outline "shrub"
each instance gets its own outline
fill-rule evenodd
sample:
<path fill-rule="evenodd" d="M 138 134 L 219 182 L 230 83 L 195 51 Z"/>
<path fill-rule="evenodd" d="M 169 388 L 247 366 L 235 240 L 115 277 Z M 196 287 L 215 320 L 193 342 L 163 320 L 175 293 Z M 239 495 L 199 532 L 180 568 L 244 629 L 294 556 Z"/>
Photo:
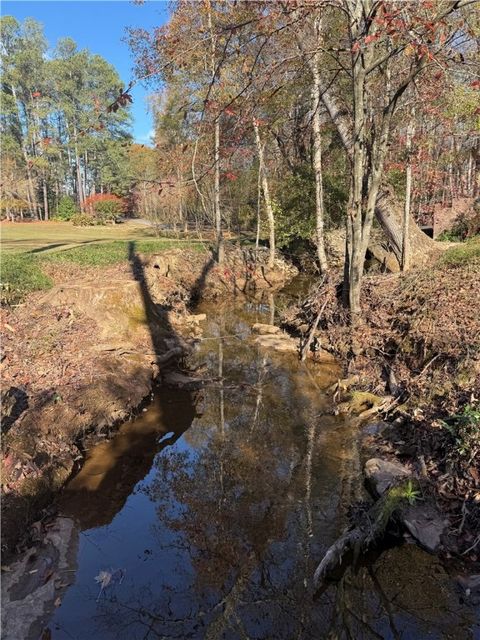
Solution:
<path fill-rule="evenodd" d="M 436 238 L 441 241 L 453 241 L 451 242 L 464 241 L 480 234 L 480 198 L 477 198 L 474 203 L 471 211 L 457 218 L 454 223 L 451 229 L 443 232 Z"/>
<path fill-rule="evenodd" d="M 470 464 L 475 460 L 480 452 L 480 409 L 478 406 L 466 405 L 459 414 L 452 415 L 444 421 L 440 421 L 441 425 L 450 435 L 453 441 L 454 450 L 450 452 L 455 454 Z"/>
<path fill-rule="evenodd" d="M 58 207 L 58 211 L 55 216 L 55 219 L 65 221 L 70 221 L 74 217 L 77 212 L 77 208 L 74 200 L 69 196 L 64 196 L 60 199 Z"/>
<path fill-rule="evenodd" d="M 84 213 L 77 213 L 70 219 L 74 226 L 93 226 L 98 224 L 94 216 Z"/>
<path fill-rule="evenodd" d="M 306 164 L 296 168 L 294 173 L 285 178 L 277 190 L 277 201 L 275 211 L 277 237 L 278 245 L 284 247 L 297 240 L 311 240 L 315 238 L 315 229 L 316 225 L 315 216 L 316 203 L 315 196 L 315 177 L 312 168 Z M 326 172 L 323 176 L 323 182 L 325 217 L 324 222 L 326 229 L 338 226 L 343 218 L 348 198 L 343 179 Z"/>
<path fill-rule="evenodd" d="M 84 205 L 85 210 L 91 214 L 97 220 L 99 224 L 103 224 L 108 221 L 113 221 L 120 215 L 125 212 L 125 201 L 121 198 L 113 194 L 96 194 L 85 198 Z"/>

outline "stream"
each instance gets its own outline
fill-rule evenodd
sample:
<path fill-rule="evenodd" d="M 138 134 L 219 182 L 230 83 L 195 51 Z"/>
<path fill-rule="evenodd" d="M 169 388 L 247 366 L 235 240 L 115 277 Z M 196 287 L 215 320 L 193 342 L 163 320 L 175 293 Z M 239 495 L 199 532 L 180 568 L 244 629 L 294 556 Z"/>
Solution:
<path fill-rule="evenodd" d="M 256 322 L 273 323 L 276 308 L 298 292 L 295 285 L 260 302 L 241 298 L 224 304 L 204 303 L 196 310 L 207 314 L 202 336 L 189 362 L 208 383 L 202 390 L 190 393 L 159 388 L 140 417 L 123 425 L 114 437 L 89 449 L 84 466 L 65 489 L 60 500 L 60 514 L 74 521 L 68 585 L 48 625 L 47 637 L 57 640 L 248 639 L 401 639 L 480 639 L 479 614 L 461 600 L 461 594 L 435 558 L 410 545 L 396 546 L 366 560 L 354 571 L 349 568 L 341 580 L 313 598 L 312 577 L 317 564 L 348 521 L 348 505 L 360 496 L 360 462 L 355 458 L 354 429 L 346 418 L 331 415 L 325 390 L 339 375 L 334 365 L 301 364 L 295 355 L 265 351 L 254 343 L 250 328 Z"/>

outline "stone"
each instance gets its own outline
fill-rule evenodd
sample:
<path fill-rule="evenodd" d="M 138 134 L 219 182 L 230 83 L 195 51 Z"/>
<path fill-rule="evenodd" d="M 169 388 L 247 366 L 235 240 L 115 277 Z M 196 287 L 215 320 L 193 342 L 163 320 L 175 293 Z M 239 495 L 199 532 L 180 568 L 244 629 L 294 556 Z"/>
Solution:
<path fill-rule="evenodd" d="M 275 335 L 259 335 L 255 338 L 255 342 L 263 348 L 273 351 L 288 353 L 298 353 L 298 344 L 296 340 L 284 334 L 277 334 Z"/>
<path fill-rule="evenodd" d="M 368 436 L 372 436 L 381 435 L 391 426 L 384 421 L 380 420 L 367 424 L 363 429 L 363 435 Z"/>
<path fill-rule="evenodd" d="M 277 334 L 280 332 L 280 328 L 276 326 L 272 325 L 265 324 L 259 323 L 255 323 L 252 327 L 252 331 L 257 334 L 262 335 Z"/>
<path fill-rule="evenodd" d="M 205 380 L 188 376 L 177 371 L 166 371 L 162 377 L 163 383 L 170 387 L 187 390 L 188 391 L 192 390 L 196 390 L 204 386 Z"/>
<path fill-rule="evenodd" d="M 473 574 L 471 575 L 461 575 L 457 576 L 457 580 L 460 585 L 467 591 L 472 592 L 480 592 L 480 574 Z"/>
<path fill-rule="evenodd" d="M 205 321 L 207 317 L 206 313 L 202 313 L 198 314 L 192 314 L 187 317 L 187 320 L 192 323 L 198 324 L 200 322 Z"/>
<path fill-rule="evenodd" d="M 75 574 L 79 532 L 70 518 L 59 517 L 52 523 L 40 544 L 25 551 L 8 567 L 8 571 L 2 571 L 2 638 L 8 639 L 40 638 L 55 608 L 55 603 L 64 596 Z"/>
<path fill-rule="evenodd" d="M 367 483 L 369 487 L 377 497 L 381 496 L 392 487 L 411 476 L 410 472 L 404 465 L 377 458 L 372 458 L 365 463 L 364 472 Z"/>
<path fill-rule="evenodd" d="M 433 553 L 438 549 L 441 543 L 441 538 L 446 528 L 446 523 L 434 506 L 428 503 L 413 504 L 403 511 L 402 518 L 404 524 L 408 531 L 418 544 L 427 551 Z"/>

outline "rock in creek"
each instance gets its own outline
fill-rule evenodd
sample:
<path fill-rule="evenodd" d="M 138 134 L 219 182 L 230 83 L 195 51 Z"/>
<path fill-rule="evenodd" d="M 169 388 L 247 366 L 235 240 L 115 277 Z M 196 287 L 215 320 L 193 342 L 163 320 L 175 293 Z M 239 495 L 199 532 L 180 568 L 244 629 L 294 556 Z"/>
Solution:
<path fill-rule="evenodd" d="M 252 332 L 260 335 L 279 334 L 280 332 L 280 328 L 274 325 L 265 324 L 259 323 L 255 323 L 252 327 Z"/>
<path fill-rule="evenodd" d="M 439 548 L 446 524 L 433 504 L 419 499 L 409 505 L 407 498 L 392 493 L 392 489 L 412 479 L 412 475 L 408 468 L 401 464 L 377 458 L 372 458 L 366 462 L 364 470 L 367 485 L 377 501 L 360 519 L 357 525 L 344 532 L 326 552 L 314 575 L 314 585 L 319 588 L 334 575 L 353 562 L 359 553 L 364 553 L 384 536 L 390 520 L 394 519 L 413 537 L 420 547 L 432 553 Z"/>
<path fill-rule="evenodd" d="M 441 542 L 441 537 L 447 525 L 433 504 L 422 500 L 403 508 L 398 517 L 409 533 L 422 548 L 431 553 L 437 550 Z M 377 458 L 372 458 L 366 462 L 364 472 L 367 484 L 373 495 L 378 498 L 382 497 L 393 487 L 413 477 L 410 471 L 402 464 Z"/>
<path fill-rule="evenodd" d="M 409 506 L 402 513 L 402 522 L 406 528 L 419 545 L 427 551 L 433 553 L 438 549 L 441 543 L 441 538 L 446 528 L 447 523 L 442 519 L 441 515 L 433 505 L 428 503 L 423 504 L 421 503 Z"/>
<path fill-rule="evenodd" d="M 78 532 L 71 519 L 60 517 L 52 523 L 39 546 L 30 548 L 8 567 L 8 571 L 3 568 L 2 575 L 2 637 L 6 640 L 17 640 L 43 637 L 42 633 L 56 606 L 60 606 L 62 598 L 73 578 L 78 544 Z"/>
<path fill-rule="evenodd" d="M 275 333 L 277 334 L 258 335 L 254 337 L 255 342 L 261 347 L 270 350 L 287 353 L 298 353 L 298 341 L 283 333 Z"/>
<path fill-rule="evenodd" d="M 366 481 L 369 488 L 377 498 L 383 495 L 386 491 L 402 481 L 408 479 L 412 475 L 404 465 L 377 458 L 372 458 L 366 462 L 364 470 Z"/>
<path fill-rule="evenodd" d="M 201 313 L 199 314 L 191 314 L 187 316 L 185 320 L 190 323 L 195 324 L 205 321 L 207 317 L 205 313 Z"/>

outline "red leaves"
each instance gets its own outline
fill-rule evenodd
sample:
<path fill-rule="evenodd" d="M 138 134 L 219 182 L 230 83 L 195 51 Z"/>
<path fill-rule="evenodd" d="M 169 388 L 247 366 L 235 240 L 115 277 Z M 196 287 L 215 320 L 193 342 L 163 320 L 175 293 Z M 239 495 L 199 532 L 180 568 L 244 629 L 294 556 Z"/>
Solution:
<path fill-rule="evenodd" d="M 375 42 L 380 39 L 381 35 L 378 33 L 374 33 L 376 34 L 371 34 L 366 36 L 361 40 L 356 40 L 353 44 L 351 49 L 352 53 L 356 53 L 360 51 L 363 46 L 367 46 L 370 44 Z"/>
<path fill-rule="evenodd" d="M 38 98 L 42 95 L 40 91 L 36 91 L 32 93 L 32 97 L 34 98 Z"/>
<path fill-rule="evenodd" d="M 86 209 L 91 209 L 96 210 L 98 203 L 111 203 L 116 205 L 119 210 L 124 210 L 126 205 L 124 199 L 114 194 L 108 193 L 103 194 L 95 194 L 90 196 L 85 199 L 83 204 Z"/>
<path fill-rule="evenodd" d="M 229 180 L 233 181 L 238 179 L 238 176 L 235 174 L 231 172 L 226 172 L 225 175 L 225 177 Z"/>

